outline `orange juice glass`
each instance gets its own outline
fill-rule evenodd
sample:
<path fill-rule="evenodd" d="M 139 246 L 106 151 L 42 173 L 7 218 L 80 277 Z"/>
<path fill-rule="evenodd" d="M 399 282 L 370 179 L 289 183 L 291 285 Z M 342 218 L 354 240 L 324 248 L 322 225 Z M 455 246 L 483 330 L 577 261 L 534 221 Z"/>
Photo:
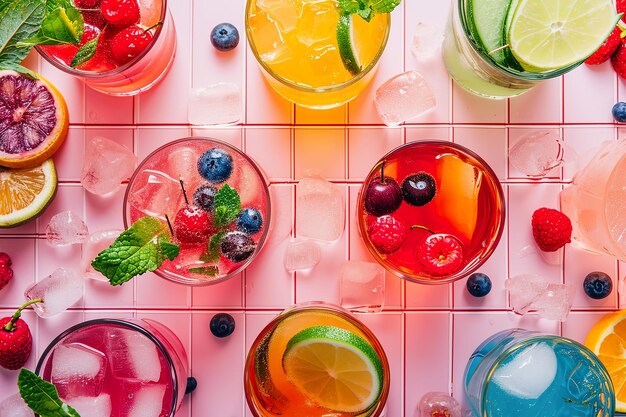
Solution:
<path fill-rule="evenodd" d="M 260 66 L 267 81 L 281 96 L 302 106 L 321 109 L 339 106 L 353 99 L 366 87 L 373 77 L 379 60 L 387 43 L 390 27 L 390 14 L 376 14 L 369 23 L 357 16 L 352 16 L 352 45 L 361 69 L 356 75 L 346 69 L 339 51 L 337 29 L 340 16 L 336 0 L 309 1 L 303 0 L 248 0 L 246 10 L 246 30 L 251 49 Z"/>

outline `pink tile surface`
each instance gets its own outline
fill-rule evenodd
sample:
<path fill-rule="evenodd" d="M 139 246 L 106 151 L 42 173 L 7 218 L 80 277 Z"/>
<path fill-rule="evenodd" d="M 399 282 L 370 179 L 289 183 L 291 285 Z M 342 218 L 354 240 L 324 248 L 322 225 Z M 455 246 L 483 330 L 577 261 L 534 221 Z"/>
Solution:
<path fill-rule="evenodd" d="M 187 349 L 192 373 L 199 381 L 198 391 L 184 401 L 177 417 L 251 417 L 243 396 L 242 375 L 246 352 L 262 328 L 283 309 L 297 302 L 316 300 L 339 302 L 339 268 L 345 260 L 374 261 L 359 236 L 355 216 L 358 191 L 373 163 L 390 150 L 407 142 L 436 139 L 457 142 L 475 151 L 488 162 L 502 181 L 507 203 L 507 226 L 496 251 L 480 270 L 492 277 L 493 291 L 482 300 L 468 296 L 465 278 L 452 285 L 428 286 L 406 282 L 387 273 L 384 313 L 357 316 L 380 338 L 390 360 L 392 385 L 387 410 L 387 417 L 414 417 L 419 398 L 428 391 L 448 391 L 463 402 L 463 371 L 469 355 L 483 339 L 502 329 L 519 326 L 583 340 L 590 327 L 605 313 L 626 306 L 626 297 L 616 289 L 626 278 L 626 264 L 568 247 L 559 253 L 555 264 L 547 263 L 535 248 L 529 225 L 533 210 L 542 206 L 558 208 L 558 194 L 603 141 L 626 136 L 626 129 L 613 123 L 609 110 L 616 99 L 626 99 L 626 82 L 617 80 L 609 64 L 591 68 L 583 66 L 564 77 L 549 81 L 529 93 L 511 100 L 487 101 L 473 96 L 453 85 L 438 53 L 431 57 L 415 56 L 411 50 L 417 23 L 426 23 L 442 31 L 449 14 L 449 2 L 435 4 L 427 0 L 407 0 L 393 13 L 390 40 L 371 85 L 354 102 L 334 110 L 314 111 L 291 104 L 269 88 L 247 45 L 243 23 L 244 1 L 221 2 L 219 9 L 205 0 L 170 2 L 178 34 L 177 58 L 169 75 L 153 90 L 134 98 L 112 98 L 91 90 L 32 53 L 27 62 L 60 89 L 68 102 L 71 125 L 67 141 L 55 156 L 60 183 L 56 199 L 39 219 L 16 228 L 0 230 L 0 250 L 12 256 L 15 278 L 0 294 L 0 315 L 7 316 L 22 302 L 24 290 L 60 266 L 78 268 L 81 247 L 53 248 L 44 240 L 45 226 L 52 215 L 70 209 L 85 219 L 91 231 L 120 228 L 125 185 L 109 197 L 95 196 L 81 189 L 80 182 L 85 143 L 95 136 L 105 136 L 133 149 L 140 161 L 160 146 L 190 134 L 220 139 L 245 151 L 260 164 L 270 184 L 273 215 L 270 234 L 258 259 L 242 274 L 216 286 L 192 289 L 166 281 L 150 273 L 120 287 L 86 280 L 84 297 L 68 311 L 53 319 L 39 319 L 31 310 L 23 313 L 35 339 L 33 354 L 26 366 L 33 369 L 42 350 L 59 333 L 76 322 L 101 317 L 149 317 L 163 322 L 177 332 Z M 312 169 L 339 185 L 346 198 L 346 229 L 339 241 L 322 244 L 322 261 L 309 272 L 287 272 L 283 267 L 285 247 L 297 233 L 295 226 L 296 182 Z M 527 273 L 539 274 L 553 281 L 569 283 L 575 288 L 574 311 L 563 324 L 512 314 L 503 284 L 507 277 Z M 434 110 L 398 128 L 385 128 L 374 108 L 375 91 L 387 79 L 409 69 L 422 72 L 439 102 Z M 529 181 L 510 165 L 506 153 L 524 133 L 539 129 L 553 129 L 577 156 L 542 181 Z M 204 128 L 187 125 L 187 97 L 191 87 L 204 87 L 217 82 L 233 82 L 241 87 L 244 99 L 244 119 L 236 126 Z M 210 46 L 209 33 L 214 24 L 225 21 L 234 22 L 243 38 L 239 47 L 230 53 L 219 53 Z M 615 292 L 605 300 L 590 300 L 582 291 L 583 276 L 596 269 L 611 275 Z M 220 311 L 230 311 L 237 323 L 234 335 L 219 341 L 207 331 L 211 316 Z M 0 400 L 16 391 L 16 373 L 0 370 Z"/>

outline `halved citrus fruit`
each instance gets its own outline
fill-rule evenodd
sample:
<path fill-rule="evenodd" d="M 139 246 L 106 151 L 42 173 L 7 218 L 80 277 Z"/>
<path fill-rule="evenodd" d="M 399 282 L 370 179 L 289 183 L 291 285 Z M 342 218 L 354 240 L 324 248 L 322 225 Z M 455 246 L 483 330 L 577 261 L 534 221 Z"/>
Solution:
<path fill-rule="evenodd" d="M 15 71 L 3 70 L 0 74 L 0 165 L 12 168 L 34 167 L 41 164 L 52 156 L 61 145 L 67 135 L 68 127 L 68 111 L 65 101 L 57 89 L 43 78 L 35 79 Z"/>
<path fill-rule="evenodd" d="M 589 332 L 585 341 L 585 345 L 597 355 L 600 360 L 605 366 L 611 377 L 614 387 L 616 398 L 616 411 L 621 413 L 626 412 L 626 309 L 617 312 L 608 314 L 595 324 Z"/>
<path fill-rule="evenodd" d="M 383 366 L 380 358 L 374 349 L 366 340 L 347 330 L 331 326 L 314 326 L 306 329 L 296 334 L 289 342 L 283 358 L 283 366 L 290 381 L 311 400 L 321 406 L 337 412 L 356 413 L 366 411 L 375 405 L 381 395 L 383 384 Z"/>
<path fill-rule="evenodd" d="M 39 166 L 32 168 L 16 169 L 0 168 L 0 227 L 4 228 L 17 226 L 39 215 L 53 199 L 57 188 L 57 179 L 55 167 L 53 161 L 49 159 Z"/>

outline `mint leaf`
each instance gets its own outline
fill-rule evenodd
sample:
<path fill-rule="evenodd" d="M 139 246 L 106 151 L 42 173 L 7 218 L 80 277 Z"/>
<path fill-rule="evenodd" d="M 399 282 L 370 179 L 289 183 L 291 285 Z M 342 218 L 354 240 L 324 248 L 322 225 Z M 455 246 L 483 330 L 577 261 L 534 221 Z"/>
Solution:
<path fill-rule="evenodd" d="M 44 0 L 14 0 L 8 5 L 2 7 L 0 14 L 0 66 L 19 65 L 28 54 L 31 48 L 21 48 L 16 45 L 21 40 L 33 36 L 39 29 L 44 18 L 46 9 Z"/>
<path fill-rule="evenodd" d="M 391 13 L 401 2 L 401 0 L 369 0 L 370 5 L 374 12 L 381 13 Z"/>
<path fill-rule="evenodd" d="M 25 74 L 35 79 L 39 78 L 37 74 L 27 68 L 22 66 L 22 65 L 9 62 L 6 63 L 0 62 L 0 69 L 5 70 L 12 70 L 20 73 Z"/>
<path fill-rule="evenodd" d="M 42 379 L 34 373 L 22 367 L 18 377 L 18 385 L 21 396 L 29 407 L 38 415 L 44 417 L 80 417 L 79 413 L 70 406 L 62 402 L 54 385 Z"/>
<path fill-rule="evenodd" d="M 369 22 L 373 17 L 375 13 L 391 13 L 401 2 L 401 0 L 339 0 L 337 6 L 341 14 L 357 14 L 365 20 Z"/>
<path fill-rule="evenodd" d="M 207 251 L 200 256 L 200 260 L 204 262 L 217 262 L 220 257 L 220 244 L 222 239 L 226 232 L 219 232 L 211 237 L 207 247 Z"/>
<path fill-rule="evenodd" d="M 361 10 L 360 10 L 356 13 L 361 17 L 368 22 L 370 22 L 374 15 L 374 14 L 371 8 L 368 7 L 368 8 Z"/>
<path fill-rule="evenodd" d="M 77 52 L 71 62 L 71 67 L 74 68 L 88 61 L 95 55 L 100 35 L 97 35 L 94 39 L 84 44 Z"/>
<path fill-rule="evenodd" d="M 205 267 L 199 267 L 189 268 L 189 272 L 204 275 L 211 276 L 209 277 L 217 276 L 219 273 L 219 268 L 216 266 L 207 266 Z"/>
<path fill-rule="evenodd" d="M 128 229 L 120 234 L 110 247 L 99 253 L 91 264 L 94 269 L 100 272 L 109 279 L 111 285 L 121 285 L 136 276 L 156 269 L 167 259 L 173 260 L 178 254 L 180 246 L 170 243 L 167 225 L 152 217 L 144 217 L 139 219 Z"/>
<path fill-rule="evenodd" d="M 23 40 L 18 43 L 18 47 L 28 47 L 36 45 L 79 44 L 83 34 L 84 27 L 84 23 L 82 15 L 79 10 L 70 4 L 57 1 L 47 3 L 47 12 L 39 30 L 34 36 Z M 57 6 L 51 10 L 51 4 Z"/>
<path fill-rule="evenodd" d="M 239 215 L 241 208 L 240 198 L 236 190 L 231 187 L 226 183 L 221 189 L 219 189 L 214 198 L 215 213 L 214 216 L 214 224 L 219 228 L 224 227 L 234 220 Z"/>

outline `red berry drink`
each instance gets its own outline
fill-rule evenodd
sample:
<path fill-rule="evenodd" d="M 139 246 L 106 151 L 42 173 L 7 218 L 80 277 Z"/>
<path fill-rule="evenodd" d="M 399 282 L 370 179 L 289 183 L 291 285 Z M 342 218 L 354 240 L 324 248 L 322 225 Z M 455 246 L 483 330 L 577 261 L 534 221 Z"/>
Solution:
<path fill-rule="evenodd" d="M 389 271 L 403 278 L 420 283 L 443 283 L 455 280 L 474 272 L 494 250 L 502 233 L 505 213 L 503 193 L 497 177 L 488 165 L 478 156 L 466 148 L 449 142 L 425 141 L 411 143 L 397 148 L 381 159 L 367 176 L 357 202 L 359 231 L 373 257 Z"/>
<path fill-rule="evenodd" d="M 62 400 L 72 406 L 82 415 L 121 417 L 173 417 L 186 391 L 188 374 L 186 353 L 180 341 L 168 328 L 153 320 L 126 320 L 100 319 L 81 323 L 67 330 L 56 338 L 45 350 L 37 366 L 36 373 L 55 385 Z"/>
<path fill-rule="evenodd" d="M 258 254 L 267 236 L 270 218 L 270 201 L 268 189 L 263 174 L 253 160 L 239 150 L 221 141 L 202 138 L 187 138 L 169 143 L 150 154 L 138 167 L 131 179 L 126 192 L 124 206 L 124 219 L 126 228 L 141 217 L 149 216 L 158 218 L 171 226 L 172 241 L 180 246 L 180 253 L 173 261 L 167 260 L 155 271 L 158 275 L 176 282 L 192 285 L 208 285 L 223 281 L 242 271 Z"/>
<path fill-rule="evenodd" d="M 38 46 L 37 49 L 44 58 L 58 68 L 82 79 L 86 84 L 99 91 L 114 95 L 134 95 L 149 88 L 160 80 L 166 73 L 174 60 L 176 37 L 173 21 L 167 10 L 167 0 L 72 0 L 81 13 L 84 21 L 84 31 L 79 45 L 70 45 Z M 80 60 L 77 55 L 78 49 L 94 39 L 96 43 L 95 54 L 87 60 Z"/>

